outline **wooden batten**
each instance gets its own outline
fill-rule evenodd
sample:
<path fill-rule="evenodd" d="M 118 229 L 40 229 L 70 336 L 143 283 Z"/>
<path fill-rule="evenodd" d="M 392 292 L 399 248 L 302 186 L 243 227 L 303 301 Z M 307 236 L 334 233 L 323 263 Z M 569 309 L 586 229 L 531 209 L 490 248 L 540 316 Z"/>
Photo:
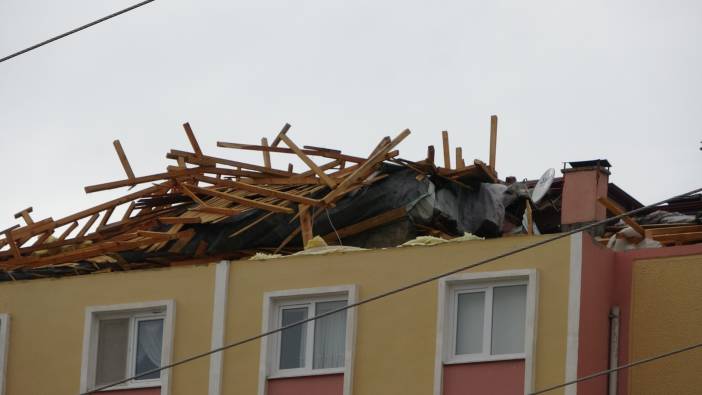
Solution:
<path fill-rule="evenodd" d="M 444 167 L 447 169 L 451 169 L 450 150 L 449 139 L 448 132 L 446 131 L 442 131 L 442 141 L 443 151 Z"/>
<path fill-rule="evenodd" d="M 190 143 L 196 156 L 203 156 L 203 154 L 198 142 L 191 127 L 188 122 L 187 122 L 183 124 L 183 127 Z"/>
<path fill-rule="evenodd" d="M 303 247 L 307 246 L 309 241 L 313 238 L 312 217 L 308 206 L 303 205 L 299 205 L 299 215 L 300 227 L 302 235 Z"/>
<path fill-rule="evenodd" d="M 133 171 L 121 144 L 119 140 L 114 140 L 113 145 L 115 149 L 121 164 L 129 180 L 133 180 L 135 177 Z"/>
<path fill-rule="evenodd" d="M 286 123 L 271 144 L 271 147 L 276 147 L 280 144 L 281 140 L 280 136 L 286 134 L 289 130 L 291 126 L 290 124 Z"/>
<path fill-rule="evenodd" d="M 498 119 L 497 115 L 491 115 L 490 139 L 489 166 L 493 172 L 496 172 L 496 155 L 497 133 Z"/>

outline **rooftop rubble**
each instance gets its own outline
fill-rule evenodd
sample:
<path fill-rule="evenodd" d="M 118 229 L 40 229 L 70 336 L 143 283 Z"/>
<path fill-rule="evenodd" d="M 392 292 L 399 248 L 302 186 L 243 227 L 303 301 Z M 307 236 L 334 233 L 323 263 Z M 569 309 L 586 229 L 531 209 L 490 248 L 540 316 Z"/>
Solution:
<path fill-rule="evenodd" d="M 421 236 L 431 236 L 445 239 L 482 237 L 491 238 L 505 235 L 560 232 L 558 217 L 562 179 L 555 179 L 537 205 L 531 200 L 531 193 L 536 181 L 500 182 L 495 171 L 497 116 L 492 116 L 490 133 L 490 160 L 488 164 L 476 159 L 468 166 L 464 161 L 461 147 L 456 147 L 452 165 L 448 133 L 442 132 L 443 166 L 436 166 L 434 146 L 428 146 L 427 157 L 419 161 L 402 160 L 396 147 L 411 133 L 406 129 L 393 138 L 385 137 L 364 157 L 348 155 L 336 149 L 296 144 L 288 134 L 291 125 L 286 124 L 269 145 L 265 137 L 260 145 L 218 142 L 217 147 L 261 152 L 263 163 L 258 165 L 204 154 L 188 122 L 183 125 L 193 152 L 170 150 L 166 156 L 175 162 L 162 173 L 136 177 L 118 139 L 113 142 L 127 179 L 84 187 L 87 193 L 152 184 L 137 191 L 57 220 L 48 218 L 36 221 L 31 217 L 32 207 L 15 214 L 25 222 L 0 232 L 0 281 L 205 263 L 217 260 L 249 258 L 258 254 L 290 254 L 298 252 L 317 234 L 327 243 L 364 248 L 395 247 Z M 271 153 L 295 155 L 310 169 L 296 173 L 290 164 L 286 170 L 271 167 Z M 609 197 L 616 207 L 628 210 L 642 205 L 611 183 Z M 669 205 L 676 208 L 685 207 L 695 223 L 700 223 L 701 198 Z M 670 235 L 640 218 L 643 227 L 659 236 Z M 671 238 L 673 243 L 701 241 L 675 228 L 685 237 Z M 648 219 L 654 221 L 673 217 L 650 213 Z M 120 219 L 112 216 L 116 210 L 125 212 Z M 606 230 L 610 232 L 621 230 L 621 224 Z M 694 228 L 695 233 L 702 234 L 702 229 Z"/>

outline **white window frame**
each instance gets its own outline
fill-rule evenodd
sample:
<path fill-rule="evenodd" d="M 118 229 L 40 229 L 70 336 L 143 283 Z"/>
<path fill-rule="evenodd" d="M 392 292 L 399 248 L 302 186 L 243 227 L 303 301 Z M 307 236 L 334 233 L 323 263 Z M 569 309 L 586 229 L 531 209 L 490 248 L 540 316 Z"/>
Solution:
<path fill-rule="evenodd" d="M 520 269 L 515 270 L 474 273 L 463 273 L 447 277 L 439 280 L 438 289 L 437 332 L 435 366 L 434 395 L 441 395 L 443 384 L 443 369 L 444 365 L 488 362 L 521 359 L 525 359 L 525 394 L 533 391 L 534 380 L 533 373 L 536 332 L 536 320 L 538 289 L 538 272 L 534 269 Z M 492 311 L 492 291 L 496 286 L 527 285 L 524 353 L 491 355 L 490 350 Z M 483 354 L 468 354 L 456 355 L 455 350 L 456 339 L 457 309 L 457 298 L 460 293 L 485 291 L 485 303 L 483 335 Z"/>
<path fill-rule="evenodd" d="M 5 395 L 5 386 L 6 380 L 5 380 L 7 368 L 7 360 L 9 349 L 9 340 L 10 322 L 10 318 L 9 314 L 3 313 L 0 316 L 0 395 Z"/>
<path fill-rule="evenodd" d="M 306 348 L 306 359 L 308 363 L 302 368 L 279 370 L 280 345 L 280 332 L 263 338 L 261 342 L 258 395 L 266 395 L 268 379 L 311 376 L 344 373 L 343 395 L 351 395 L 351 390 L 354 354 L 356 319 L 356 308 L 347 309 L 344 366 L 338 368 L 312 369 L 313 357 L 312 353 L 314 333 L 314 327 L 308 325 Z M 262 326 L 264 332 L 280 327 L 283 309 L 313 305 L 318 302 L 347 300 L 347 304 L 355 303 L 357 296 L 356 285 L 343 285 L 339 286 L 299 289 L 268 292 L 264 294 L 263 303 Z M 308 313 L 308 317 L 312 317 L 314 313 L 314 306 Z"/>
<path fill-rule="evenodd" d="M 175 305 L 172 300 L 100 306 L 91 306 L 86 308 L 85 316 L 80 388 L 80 392 L 86 392 L 96 387 L 95 382 L 95 374 L 99 333 L 99 322 L 105 319 L 130 318 L 129 326 L 127 360 L 127 371 L 129 376 L 133 376 L 135 368 L 134 363 L 136 348 L 136 333 L 138 322 L 146 320 L 163 319 L 163 327 L 161 367 L 172 362 L 172 353 Z M 143 388 L 161 387 L 161 395 L 170 395 L 170 369 L 162 370 L 160 379 L 134 380 L 104 390 L 104 391 Z"/>

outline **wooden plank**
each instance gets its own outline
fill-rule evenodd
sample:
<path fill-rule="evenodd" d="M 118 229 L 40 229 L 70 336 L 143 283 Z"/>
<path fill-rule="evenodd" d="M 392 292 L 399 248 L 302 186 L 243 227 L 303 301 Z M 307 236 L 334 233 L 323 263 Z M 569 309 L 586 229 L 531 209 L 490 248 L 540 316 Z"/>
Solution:
<path fill-rule="evenodd" d="M 62 241 L 66 239 L 69 234 L 78 226 L 78 221 L 71 223 L 71 225 L 67 227 L 58 239 L 58 241 Z"/>
<path fill-rule="evenodd" d="M 207 206 L 207 204 L 202 200 L 189 188 L 185 185 L 183 184 L 179 184 L 180 189 L 196 203 L 202 206 Z"/>
<path fill-rule="evenodd" d="M 41 235 L 32 246 L 33 247 L 37 247 L 42 245 L 54 232 L 54 230 L 49 230 Z"/>
<path fill-rule="evenodd" d="M 314 146 L 310 145 L 304 145 L 303 148 L 306 149 L 310 150 L 315 151 L 332 152 L 337 154 L 341 154 L 341 150 L 334 149 L 330 148 Z"/>
<path fill-rule="evenodd" d="M 19 249 L 16 243 L 12 234 L 13 230 L 19 225 L 16 225 L 4 231 L 5 236 L 10 248 L 10 250 L 14 258 L 18 258 L 21 256 L 20 253 Z"/>
<path fill-rule="evenodd" d="M 289 148 L 258 145 L 244 144 L 228 142 L 220 142 L 222 141 L 216 143 L 218 147 L 227 148 L 247 150 L 252 151 L 271 152 L 295 154 L 293 150 Z M 348 155 L 335 151 L 329 150 L 321 151 L 309 149 L 302 149 L 300 150 L 309 156 L 327 157 L 326 158 L 343 160 L 356 163 L 362 163 L 366 158 L 355 157 L 357 156 Z"/>
<path fill-rule="evenodd" d="M 262 153 L 263 153 L 264 167 L 267 168 L 271 168 L 271 161 L 270 152 L 267 150 L 263 150 Z M 261 140 L 261 143 L 262 147 L 268 148 L 268 143 L 267 138 L 263 137 Z"/>
<path fill-rule="evenodd" d="M 287 178 L 279 177 L 272 177 L 270 178 L 258 178 L 247 181 L 249 184 L 258 185 L 305 185 L 303 184 L 312 185 L 317 185 L 322 183 L 322 181 L 315 177 L 291 177 Z"/>
<path fill-rule="evenodd" d="M 435 161 L 435 149 L 433 145 L 429 145 L 427 148 L 427 155 L 426 162 L 429 164 L 434 165 Z"/>
<path fill-rule="evenodd" d="M 293 150 L 304 163 L 308 165 L 323 182 L 331 188 L 335 188 L 338 184 L 333 179 L 325 174 L 303 151 L 290 139 L 283 133 L 279 134 L 279 138 L 288 145 L 289 148 Z"/>
<path fill-rule="evenodd" d="M 75 238 L 79 238 L 84 236 L 100 215 L 99 211 L 98 213 L 93 214 L 91 217 L 85 224 Z"/>
<path fill-rule="evenodd" d="M 280 137 L 281 135 L 285 135 L 287 133 L 291 126 L 290 124 L 286 123 L 281 130 L 277 136 L 271 144 L 271 147 L 276 147 L 280 144 L 281 140 Z"/>
<path fill-rule="evenodd" d="M 135 203 L 136 204 L 133 200 L 129 205 L 124 214 L 122 218 L 122 221 L 125 221 L 129 219 L 135 207 Z"/>
<path fill-rule="evenodd" d="M 261 195 L 268 196 L 300 203 L 313 206 L 319 206 L 324 204 L 319 200 L 313 199 L 282 191 L 262 187 L 242 182 L 234 181 L 224 180 L 203 176 L 197 176 L 196 179 L 205 182 L 224 187 L 234 188 Z"/>
<path fill-rule="evenodd" d="M 290 208 L 272 204 L 265 203 L 235 195 L 228 193 L 218 191 L 213 189 L 209 189 L 193 186 L 187 187 L 194 192 L 211 196 L 220 198 L 234 202 L 246 206 L 276 212 L 292 214 L 294 211 Z"/>
<path fill-rule="evenodd" d="M 690 225 L 681 225 L 677 224 L 678 226 L 671 227 L 651 228 L 645 228 L 645 232 L 646 238 L 652 238 L 659 235 L 671 235 L 681 233 L 702 232 L 702 225 L 688 224 Z"/>
<path fill-rule="evenodd" d="M 125 172 L 129 180 L 130 179 L 134 179 L 135 177 L 129 162 L 121 144 L 118 139 L 113 141 L 113 145 L 117 153 L 118 157 Z"/>
<path fill-rule="evenodd" d="M 211 166 L 216 163 L 234 167 L 236 168 L 252 170 L 276 176 L 289 177 L 291 174 L 286 171 L 271 168 L 267 170 L 265 167 L 247 163 L 221 158 L 203 155 L 199 157 L 192 153 L 186 151 L 174 150 L 173 149 L 167 154 L 167 158 L 171 159 L 175 159 L 179 156 L 181 156 L 189 163 L 207 166 Z"/>
<path fill-rule="evenodd" d="M 188 122 L 187 122 L 183 124 L 183 128 L 185 129 L 186 134 L 196 156 L 198 156 L 202 157 L 203 155 L 202 151 L 191 127 Z"/>
<path fill-rule="evenodd" d="M 175 168 L 171 171 L 139 177 L 131 179 L 121 180 L 87 186 L 84 189 L 86 193 L 90 193 L 117 188 L 127 186 L 134 186 L 139 184 L 170 179 L 181 177 L 186 177 L 205 172 L 208 168 L 201 167 L 199 168 L 185 169 Z"/>
<path fill-rule="evenodd" d="M 465 166 L 462 155 L 462 147 L 456 147 L 455 150 L 455 156 L 456 154 L 455 162 L 456 160 L 455 168 L 458 169 L 465 167 Z"/>
<path fill-rule="evenodd" d="M 702 241 L 702 232 L 690 232 L 688 233 L 662 234 L 654 236 L 654 240 L 655 240 L 665 244 L 675 244 L 677 245 L 692 242 Z"/>
<path fill-rule="evenodd" d="M 157 220 L 163 224 L 197 224 L 201 223 L 201 217 L 159 217 Z"/>
<path fill-rule="evenodd" d="M 624 214 L 624 212 L 618 205 L 607 198 L 603 196 L 596 200 L 609 211 L 616 216 Z M 620 218 L 635 231 L 643 237 L 645 234 L 645 229 L 633 219 L 629 216 L 625 216 Z"/>
<path fill-rule="evenodd" d="M 178 238 L 182 235 L 175 233 L 161 232 L 149 231 L 137 230 L 137 235 L 141 237 L 148 237 L 157 240 L 173 240 Z"/>
<path fill-rule="evenodd" d="M 242 214 L 242 210 L 229 208 L 220 207 L 206 206 L 200 206 L 189 209 L 189 211 L 194 211 L 212 214 L 215 214 L 223 216 L 234 216 Z"/>
<path fill-rule="evenodd" d="M 228 237 L 231 238 L 235 237 L 251 228 L 262 221 L 275 214 L 274 212 L 268 212 L 245 226 L 229 235 Z"/>
<path fill-rule="evenodd" d="M 533 221 L 533 211 L 532 206 L 529 200 L 527 198 L 526 202 L 526 206 L 527 224 L 527 228 L 526 230 L 528 235 L 532 235 L 534 234 Z"/>
<path fill-rule="evenodd" d="M 323 239 L 328 242 L 337 240 L 337 234 L 338 232 L 338 238 L 342 239 L 346 237 L 352 236 L 377 227 L 394 221 L 406 216 L 406 211 L 404 207 L 393 209 L 375 216 L 337 230 L 336 233 L 332 232 L 324 236 Z"/>
<path fill-rule="evenodd" d="M 448 132 L 446 131 L 442 131 L 443 156 L 444 160 L 444 166 L 447 170 L 451 168 L 450 153 L 449 139 Z"/>
<path fill-rule="evenodd" d="M 386 157 L 386 153 L 395 147 L 401 142 L 411 133 L 409 129 L 404 129 L 397 137 L 362 164 L 351 174 L 344 179 L 336 188 L 328 193 L 323 200 L 325 203 L 329 204 L 335 200 L 347 188 L 354 184 L 359 178 L 364 177 L 372 170 L 375 165 L 383 161 Z"/>
<path fill-rule="evenodd" d="M 31 212 L 33 212 L 33 207 L 28 207 L 15 214 L 14 213 L 14 218 L 17 219 L 21 217 L 22 217 L 26 224 L 26 225 L 30 225 L 34 224 L 34 222 L 30 215 Z"/>
<path fill-rule="evenodd" d="M 299 218 L 302 236 L 303 243 L 303 247 L 306 249 L 309 241 L 314 237 L 313 235 L 312 216 L 310 212 L 310 207 L 305 205 L 298 205 L 299 214 Z"/>
<path fill-rule="evenodd" d="M 180 253 L 183 248 L 192 240 L 196 233 L 195 229 L 191 228 L 181 232 L 181 237 L 179 237 L 177 241 L 170 247 L 168 251 L 172 253 Z"/>
<path fill-rule="evenodd" d="M 108 209 L 107 209 L 100 222 L 97 228 L 98 229 L 100 229 L 107 225 L 107 222 L 112 214 L 116 206 L 113 206 Z"/>
<path fill-rule="evenodd" d="M 496 114 L 491 116 L 490 141 L 490 146 L 489 161 L 488 166 L 494 171 L 496 171 L 496 154 L 497 132 L 498 118 Z"/>

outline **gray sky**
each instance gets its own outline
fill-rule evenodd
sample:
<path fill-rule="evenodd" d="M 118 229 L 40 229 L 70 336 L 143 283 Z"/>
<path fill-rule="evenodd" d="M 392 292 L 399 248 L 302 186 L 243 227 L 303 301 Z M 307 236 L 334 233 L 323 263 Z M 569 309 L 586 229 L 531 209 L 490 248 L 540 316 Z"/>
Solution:
<path fill-rule="evenodd" d="M 262 136 L 272 138 L 286 121 L 293 125 L 289 134 L 296 143 L 338 147 L 351 154 L 367 155 L 380 138 L 410 128 L 413 134 L 399 146 L 403 158 L 422 160 L 428 144 L 434 144 L 440 157 L 440 130 L 449 130 L 452 145 L 462 145 L 465 158 L 488 159 L 489 115 L 499 114 L 497 169 L 501 177 L 537 178 L 549 167 L 561 168 L 562 161 L 607 158 L 614 164 L 612 180 L 646 204 L 702 185 L 700 141 L 702 137 L 702 1 L 554 1 L 269 1 L 161 0 L 0 65 L 0 166 L 4 178 L 0 203 L 0 229 L 14 224 L 13 213 L 32 205 L 35 218 L 60 217 L 123 194 L 126 190 L 85 195 L 82 186 L 125 178 L 111 142 L 119 137 L 138 176 L 163 171 L 170 162 L 164 158 L 168 148 L 189 148 L 181 123 L 190 121 L 206 153 L 260 162 L 260 156 L 215 147 L 216 140 L 257 143 Z M 118 0 L 0 0 L 0 57 L 137 2 Z M 278 154 L 273 161 L 283 167 L 289 160 Z"/>

